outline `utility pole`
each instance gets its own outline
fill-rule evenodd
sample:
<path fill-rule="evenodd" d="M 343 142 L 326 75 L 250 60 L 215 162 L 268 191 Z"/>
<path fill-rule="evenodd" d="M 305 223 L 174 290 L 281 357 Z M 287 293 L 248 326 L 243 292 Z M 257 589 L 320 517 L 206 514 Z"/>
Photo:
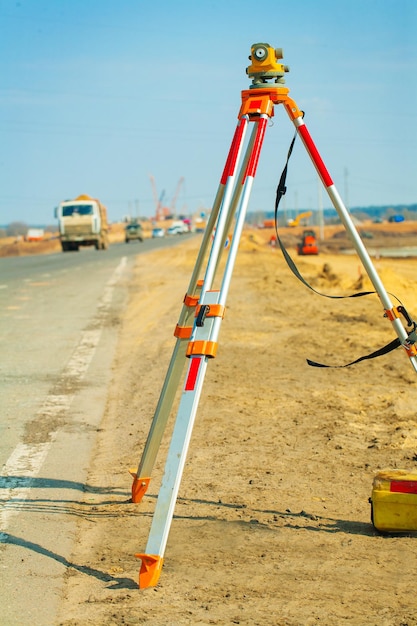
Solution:
<path fill-rule="evenodd" d="M 349 195 L 348 190 L 349 192 L 348 177 L 349 173 L 347 167 L 345 167 L 344 172 L 344 191 L 346 207 L 348 209 L 350 208 L 349 199 Z"/>

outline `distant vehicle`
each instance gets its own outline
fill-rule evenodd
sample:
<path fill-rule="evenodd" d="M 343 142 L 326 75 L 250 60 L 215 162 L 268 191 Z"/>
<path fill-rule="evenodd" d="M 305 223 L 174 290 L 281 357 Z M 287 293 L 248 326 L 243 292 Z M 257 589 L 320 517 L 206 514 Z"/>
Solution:
<path fill-rule="evenodd" d="M 42 241 L 44 238 L 44 229 L 36 228 L 31 228 L 27 230 L 26 241 L 29 242 L 35 242 Z"/>
<path fill-rule="evenodd" d="M 403 222 L 405 219 L 403 215 L 394 215 L 390 216 L 388 221 L 391 223 L 396 223 Z"/>
<path fill-rule="evenodd" d="M 125 230 L 125 242 L 128 243 L 133 240 L 137 240 L 138 241 L 143 242 L 143 227 L 139 222 L 133 221 L 126 225 Z"/>
<path fill-rule="evenodd" d="M 205 229 L 206 229 L 207 223 L 205 219 L 201 218 L 197 218 L 195 221 L 195 232 L 198 233 L 204 233 Z"/>
<path fill-rule="evenodd" d="M 167 231 L 167 235 L 174 235 L 188 233 L 189 229 L 187 225 L 182 222 L 175 222 Z"/>
<path fill-rule="evenodd" d="M 55 210 L 55 216 L 58 220 L 61 244 L 63 252 L 70 251 L 78 251 L 80 246 L 89 246 L 94 245 L 97 250 L 103 250 L 108 248 L 108 233 L 107 210 L 105 206 L 97 199 L 92 198 L 87 195 L 81 195 L 73 200 L 68 200 L 60 203 Z"/>
<path fill-rule="evenodd" d="M 161 228 L 154 228 L 152 231 L 152 238 L 157 238 L 166 236 L 165 235 L 165 229 Z"/>
<path fill-rule="evenodd" d="M 318 249 L 316 237 L 314 231 L 310 230 L 304 230 L 302 241 L 297 245 L 297 251 L 298 255 L 318 255 Z"/>
<path fill-rule="evenodd" d="M 312 213 L 311 211 L 307 211 L 300 214 L 294 219 L 290 219 L 287 221 L 287 225 L 291 227 L 295 227 L 301 225 L 302 220 L 304 220 L 307 222 L 306 226 L 308 223 L 308 219 L 311 217 Z"/>

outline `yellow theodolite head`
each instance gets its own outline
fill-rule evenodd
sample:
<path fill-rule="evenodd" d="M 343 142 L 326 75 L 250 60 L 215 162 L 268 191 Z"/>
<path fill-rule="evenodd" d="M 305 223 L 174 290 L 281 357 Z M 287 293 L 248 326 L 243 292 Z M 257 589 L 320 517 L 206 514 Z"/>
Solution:
<path fill-rule="evenodd" d="M 264 86 L 270 86 L 270 80 L 274 78 L 274 83 L 285 84 L 284 73 L 289 71 L 289 67 L 276 61 L 283 58 L 283 50 L 280 48 L 273 48 L 267 43 L 256 43 L 251 46 L 251 54 L 249 57 L 251 64 L 246 70 L 247 75 L 252 78 L 252 83 L 251 88 L 258 88 Z"/>

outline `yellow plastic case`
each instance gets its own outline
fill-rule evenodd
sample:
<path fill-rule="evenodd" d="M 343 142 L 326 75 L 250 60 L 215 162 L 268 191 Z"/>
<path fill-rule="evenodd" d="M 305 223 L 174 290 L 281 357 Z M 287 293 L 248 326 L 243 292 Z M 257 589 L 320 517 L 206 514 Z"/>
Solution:
<path fill-rule="evenodd" d="M 377 473 L 374 478 L 373 483 L 372 495 L 370 499 L 371 507 L 371 520 L 374 526 L 378 531 L 385 532 L 404 532 L 417 531 L 417 472 L 412 472 L 405 470 L 398 469 L 396 470 L 385 470 Z"/>

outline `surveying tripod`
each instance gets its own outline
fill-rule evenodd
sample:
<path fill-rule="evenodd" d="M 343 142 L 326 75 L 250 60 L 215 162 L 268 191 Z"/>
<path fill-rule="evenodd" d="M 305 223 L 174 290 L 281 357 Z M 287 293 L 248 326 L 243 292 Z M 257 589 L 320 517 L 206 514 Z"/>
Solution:
<path fill-rule="evenodd" d="M 415 330 L 408 334 L 401 320 L 404 307 L 394 307 L 373 265 L 369 255 L 303 121 L 303 113 L 289 96 L 289 89 L 283 86 L 288 68 L 277 61 L 282 58 L 282 50 L 272 48 L 269 44 L 259 43 L 251 46 L 251 64 L 246 71 L 252 82 L 249 89 L 242 91 L 242 100 L 237 125 L 215 199 L 175 331 L 176 342 L 145 446 L 137 471 L 133 471 L 132 502 L 140 502 L 148 488 L 154 463 L 186 364 L 186 373 L 166 460 L 165 469 L 152 521 L 145 553 L 135 554 L 142 561 L 139 576 L 139 586 L 143 588 L 157 585 L 162 568 L 164 554 L 207 367 L 210 360 L 216 356 L 220 327 L 225 311 L 227 297 L 253 183 L 256 173 L 267 124 L 274 114 L 274 105 L 282 104 L 295 127 L 342 222 L 349 234 L 359 257 L 381 301 L 385 315 L 390 321 L 416 372 L 417 356 Z M 234 221 L 233 232 L 219 289 L 214 289 L 213 285 L 222 252 Z M 245 145 L 245 137 L 250 123 L 254 123 L 251 134 Z"/>

